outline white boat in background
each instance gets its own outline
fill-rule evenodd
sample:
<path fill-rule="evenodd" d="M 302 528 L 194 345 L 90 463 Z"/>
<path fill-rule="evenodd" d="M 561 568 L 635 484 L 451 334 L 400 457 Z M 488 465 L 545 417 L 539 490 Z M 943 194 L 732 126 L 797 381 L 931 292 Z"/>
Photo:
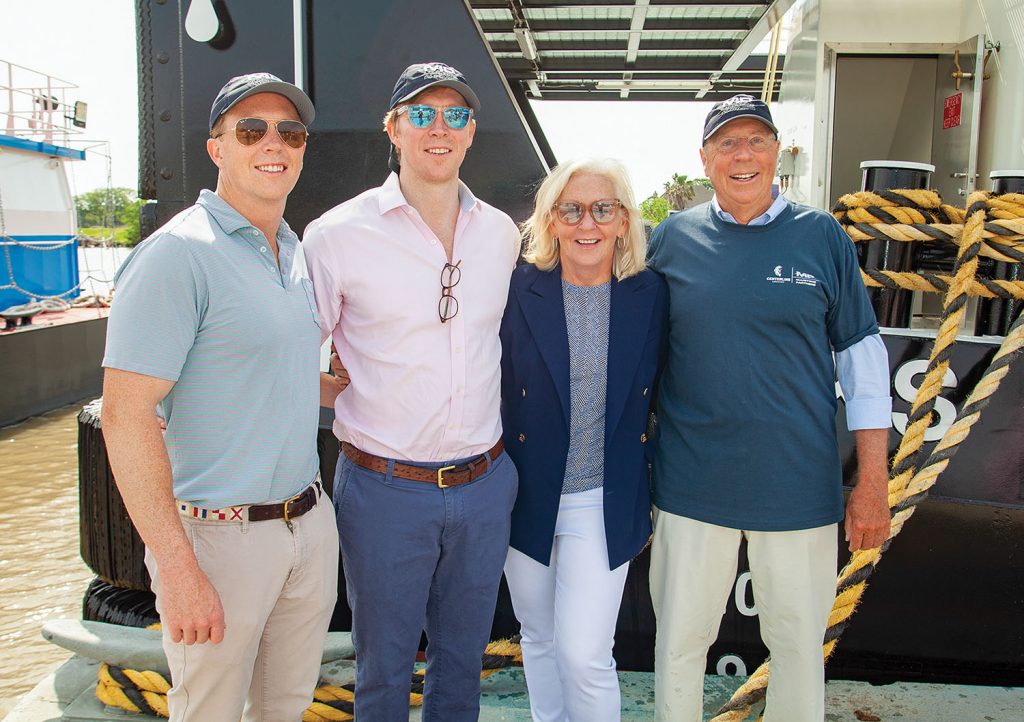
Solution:
<path fill-rule="evenodd" d="M 75 98 L 76 85 L 53 76 L 0 59 L 0 323 L 0 427 L 98 392 L 101 384 L 100 362 L 105 338 L 107 307 L 95 297 L 109 293 L 109 286 L 82 285 L 92 266 L 100 265 L 103 278 L 111 276 L 116 259 L 85 257 L 85 252 L 95 256 L 95 249 L 80 249 L 72 189 L 67 165 L 87 159 L 80 139 L 86 124 L 87 104 Z M 84 290 L 90 298 L 78 301 Z"/>

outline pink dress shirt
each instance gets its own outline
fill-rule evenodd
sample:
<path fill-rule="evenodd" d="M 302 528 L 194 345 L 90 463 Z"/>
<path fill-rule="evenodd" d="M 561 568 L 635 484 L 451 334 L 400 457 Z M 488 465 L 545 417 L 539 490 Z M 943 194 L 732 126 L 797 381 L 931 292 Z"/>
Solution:
<path fill-rule="evenodd" d="M 331 336 L 352 381 L 336 400 L 334 432 L 338 438 L 372 454 L 402 460 L 437 462 L 481 454 L 500 438 L 500 323 L 507 298 L 510 276 L 520 252 L 521 240 L 515 224 L 505 213 L 475 198 L 463 183 L 459 187 L 460 210 L 456 226 L 452 262 L 460 262 L 461 280 L 452 290 L 460 309 L 455 317 L 442 324 L 437 311 L 441 292 L 440 273 L 447 260 L 441 243 L 400 191 L 398 175 L 392 173 L 385 183 L 333 208 L 307 227 L 302 244 L 320 316 L 322 337 Z"/>

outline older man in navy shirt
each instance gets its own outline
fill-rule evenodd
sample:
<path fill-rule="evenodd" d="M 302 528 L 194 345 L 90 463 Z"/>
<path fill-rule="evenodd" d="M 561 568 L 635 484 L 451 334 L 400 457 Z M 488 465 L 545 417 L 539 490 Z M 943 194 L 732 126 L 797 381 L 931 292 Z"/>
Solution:
<path fill-rule="evenodd" d="M 654 533 L 651 568 L 651 591 L 658 624 L 655 650 L 657 719 L 666 722 L 697 722 L 702 719 L 702 684 L 708 648 L 714 639 L 737 566 L 737 546 L 745 536 L 762 636 L 772 655 L 772 676 L 767 695 L 765 722 L 820 722 L 824 715 L 823 636 L 833 598 L 837 561 L 837 523 L 842 520 L 851 551 L 879 546 L 888 533 L 886 452 L 891 408 L 886 353 L 860 277 L 853 245 L 831 215 L 774 196 L 772 182 L 779 151 L 778 133 L 766 104 L 742 94 L 714 106 L 706 119 L 701 157 L 716 194 L 712 201 L 671 217 L 657 228 L 650 242 L 650 266 L 667 278 L 670 295 L 669 358 L 659 395 L 660 438 L 654 465 Z M 844 512 L 841 468 L 834 428 L 836 369 L 847 403 L 847 422 L 856 437 L 859 478 Z"/>

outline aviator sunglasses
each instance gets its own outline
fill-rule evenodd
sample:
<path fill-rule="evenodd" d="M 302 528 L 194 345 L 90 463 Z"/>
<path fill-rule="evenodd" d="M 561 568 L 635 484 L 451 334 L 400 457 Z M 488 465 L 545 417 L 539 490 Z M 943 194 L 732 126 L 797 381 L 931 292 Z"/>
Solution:
<path fill-rule="evenodd" d="M 618 216 L 618 212 L 622 205 L 621 201 L 617 199 L 606 199 L 596 201 L 589 206 L 589 212 L 594 221 L 599 224 L 605 224 L 613 222 Z M 560 221 L 568 225 L 577 225 L 581 223 L 588 209 L 581 202 L 571 201 L 556 204 L 552 207 Z"/>
<path fill-rule="evenodd" d="M 260 142 L 266 136 L 272 124 L 283 142 L 291 148 L 298 149 L 304 146 L 308 137 L 307 127 L 299 121 L 291 120 L 269 121 L 261 118 L 251 117 L 238 119 L 234 126 L 234 136 L 239 143 L 244 146 L 251 146 Z M 218 138 L 229 131 L 225 131 L 212 137 Z"/>
<path fill-rule="evenodd" d="M 396 114 L 400 115 L 404 113 L 408 115 L 410 123 L 416 128 L 423 129 L 432 125 L 439 109 L 428 105 L 411 105 L 409 106 L 402 106 L 396 109 Z M 454 106 L 445 108 L 441 111 L 445 124 L 450 128 L 456 130 L 465 128 L 473 115 L 473 109 L 466 107 Z"/>

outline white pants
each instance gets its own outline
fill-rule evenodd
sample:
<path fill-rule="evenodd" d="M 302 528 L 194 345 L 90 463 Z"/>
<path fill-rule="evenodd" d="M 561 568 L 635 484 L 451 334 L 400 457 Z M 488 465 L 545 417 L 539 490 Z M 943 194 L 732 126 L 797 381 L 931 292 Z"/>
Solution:
<path fill-rule="evenodd" d="M 223 642 L 188 645 L 172 642 L 166 625 L 162 641 L 174 684 L 168 693 L 171 722 L 239 721 L 250 722 L 297 722 L 310 703 L 318 679 L 325 638 L 337 595 L 338 539 L 331 502 L 323 493 L 314 508 L 292 522 L 292 532 L 281 518 L 255 522 L 218 522 L 182 517 L 182 523 L 202 569 L 219 594 L 225 615 L 226 630 Z M 147 549 L 146 559 L 159 612 L 162 608 L 162 579 L 154 559 Z"/>
<path fill-rule="evenodd" d="M 513 548 L 509 550 L 505 571 L 515 613 L 521 625 L 523 658 L 533 720 L 537 722 L 613 722 L 620 719 L 620 694 L 615 662 L 612 652 L 616 622 L 629 563 L 609 571 L 603 516 L 603 490 L 599 488 L 581 493 L 562 495 L 556 522 L 554 542 L 549 566 L 545 566 Z"/>
<path fill-rule="evenodd" d="M 837 561 L 837 524 L 799 531 L 771 532 L 743 531 L 709 524 L 655 509 L 650 574 L 651 596 L 656 617 L 655 670 L 656 719 L 660 722 L 700 722 L 703 718 L 703 680 L 708 649 L 717 636 L 727 598 L 735 582 L 741 536 L 747 537 L 753 594 L 759 615 L 761 637 L 771 653 L 771 673 L 763 722 L 821 722 L 824 717 L 824 672 L 822 642 L 835 592 Z"/>

